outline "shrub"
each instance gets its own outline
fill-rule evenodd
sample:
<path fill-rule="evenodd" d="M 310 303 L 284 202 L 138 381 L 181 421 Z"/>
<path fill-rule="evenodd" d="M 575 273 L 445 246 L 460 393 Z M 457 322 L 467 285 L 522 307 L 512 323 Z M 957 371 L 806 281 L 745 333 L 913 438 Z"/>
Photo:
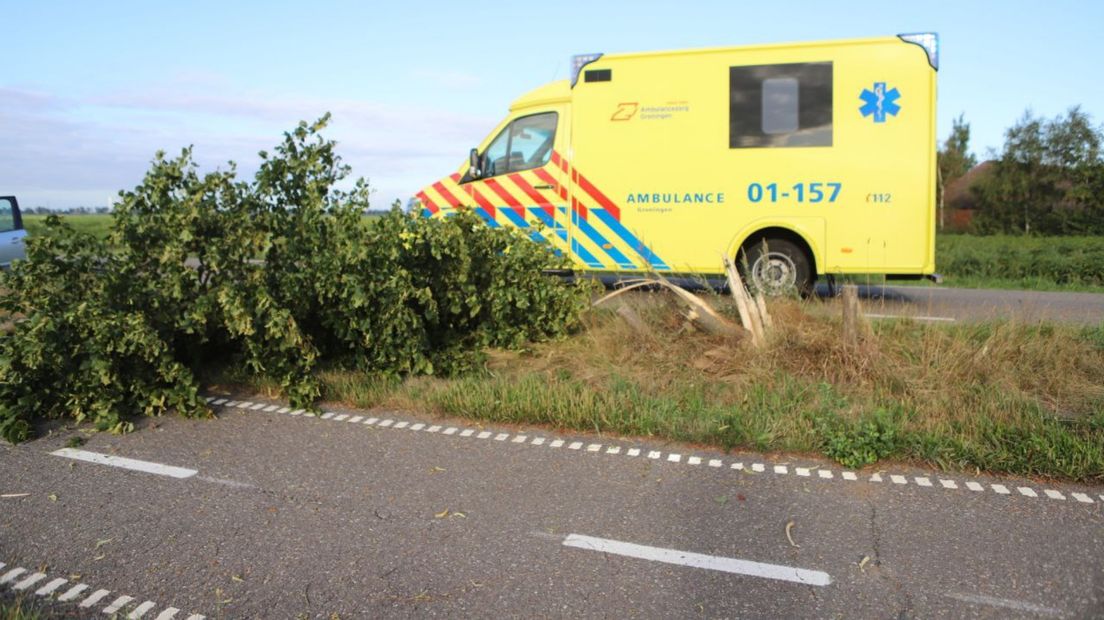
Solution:
<path fill-rule="evenodd" d="M 901 421 L 904 416 L 901 410 L 880 407 L 855 417 L 844 417 L 840 412 L 847 403 L 828 386 L 822 386 L 822 391 L 820 407 L 811 413 L 812 421 L 824 454 L 849 468 L 860 468 L 874 463 L 895 453 L 901 441 Z"/>
<path fill-rule="evenodd" d="M 336 367 L 356 367 L 384 375 L 455 373 L 468 369 L 485 346 L 516 348 L 529 341 L 557 337 L 576 326 L 589 297 L 589 286 L 564 283 L 541 272 L 566 266 L 548 247 L 535 244 L 514 229 L 490 229 L 469 212 L 444 220 L 428 220 L 394 210 L 372 227 L 362 224 L 370 189 L 362 179 L 345 192 L 335 188 L 350 172 L 320 133 L 329 117 L 310 125 L 302 123 L 263 161 L 252 183 L 238 181 L 235 166 L 200 176 L 187 148 L 175 160 L 158 153 L 140 186 L 121 194 L 107 239 L 101 241 L 50 217 L 45 233 L 29 240 L 27 260 L 18 262 L 0 283 L 9 292 L 0 305 L 19 319 L 10 334 L 0 338 L 0 435 L 13 442 L 29 437 L 34 417 L 89 419 L 105 430 L 126 431 L 131 416 L 176 410 L 187 415 L 207 414 L 195 373 L 211 362 L 227 360 L 278 384 L 297 407 L 309 406 L 320 394 L 314 371 L 320 359 Z"/>

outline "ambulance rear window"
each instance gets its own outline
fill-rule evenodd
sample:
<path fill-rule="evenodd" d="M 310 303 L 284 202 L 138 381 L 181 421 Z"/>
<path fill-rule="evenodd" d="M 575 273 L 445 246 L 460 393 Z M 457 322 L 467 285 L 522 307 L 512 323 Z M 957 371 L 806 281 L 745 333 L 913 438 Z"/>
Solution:
<path fill-rule="evenodd" d="M 832 113 L 832 62 L 818 62 L 730 67 L 730 148 L 797 147 L 831 146 L 833 142 Z"/>

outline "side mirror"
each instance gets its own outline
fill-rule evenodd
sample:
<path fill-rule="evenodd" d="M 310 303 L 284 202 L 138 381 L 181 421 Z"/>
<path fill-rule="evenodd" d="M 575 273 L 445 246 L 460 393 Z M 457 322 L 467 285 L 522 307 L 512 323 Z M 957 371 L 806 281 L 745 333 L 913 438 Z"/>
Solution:
<path fill-rule="evenodd" d="M 475 148 L 471 148 L 469 156 L 469 175 L 473 178 L 478 178 L 482 176 L 481 163 L 481 159 L 478 150 Z"/>

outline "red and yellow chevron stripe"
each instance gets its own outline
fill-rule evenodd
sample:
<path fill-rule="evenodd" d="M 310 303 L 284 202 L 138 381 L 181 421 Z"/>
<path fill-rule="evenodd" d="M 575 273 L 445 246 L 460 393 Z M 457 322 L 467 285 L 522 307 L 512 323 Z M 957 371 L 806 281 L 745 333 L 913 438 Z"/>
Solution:
<path fill-rule="evenodd" d="M 460 184 L 460 174 L 454 174 L 432 184 L 416 194 L 428 216 L 443 216 L 460 207 L 470 207 L 491 227 L 508 226 L 531 230 L 530 235 L 534 240 L 551 243 L 558 251 L 564 252 L 589 269 L 620 270 L 670 269 L 661 259 L 621 224 L 621 209 L 591 181 L 554 150 L 548 166 Z M 560 177 L 571 180 L 567 187 L 559 181 Z"/>

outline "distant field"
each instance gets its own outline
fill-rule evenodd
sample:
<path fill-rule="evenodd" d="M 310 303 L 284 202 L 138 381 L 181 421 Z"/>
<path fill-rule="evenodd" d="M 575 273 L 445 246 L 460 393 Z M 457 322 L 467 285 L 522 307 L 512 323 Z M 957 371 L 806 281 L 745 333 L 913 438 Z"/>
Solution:
<path fill-rule="evenodd" d="M 111 216 L 107 214 L 82 214 L 78 215 L 59 215 L 63 220 L 78 230 L 92 234 L 100 238 L 106 237 L 111 220 Z M 46 215 L 40 215 L 24 214 L 23 219 L 25 227 L 30 235 L 40 234 L 45 228 Z"/>
<path fill-rule="evenodd" d="M 955 287 L 1104 292 L 1104 237 L 1060 237 L 982 236 L 953 234 L 938 236 L 936 256 L 937 271 L 945 277 L 944 285 Z M 72 215 L 60 216 L 74 227 L 102 238 L 106 236 L 110 222 L 110 215 Z M 46 215 L 24 215 L 24 222 L 31 235 L 40 233 L 44 228 Z M 370 213 L 365 220 L 370 226 L 379 216 Z M 861 276 L 849 279 L 866 282 Z"/>

